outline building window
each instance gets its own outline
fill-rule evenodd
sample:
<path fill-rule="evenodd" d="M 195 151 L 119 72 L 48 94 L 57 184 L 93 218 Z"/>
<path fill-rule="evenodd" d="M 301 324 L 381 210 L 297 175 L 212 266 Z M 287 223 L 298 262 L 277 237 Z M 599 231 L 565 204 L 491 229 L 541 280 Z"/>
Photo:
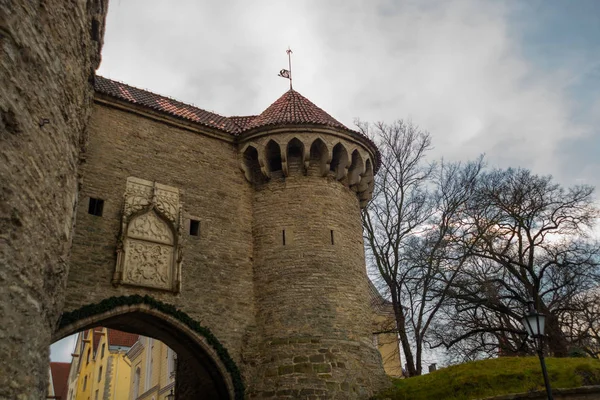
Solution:
<path fill-rule="evenodd" d="M 190 227 L 189 234 L 192 236 L 199 236 L 200 230 L 200 221 L 191 219 L 193 220 L 190 220 Z"/>
<path fill-rule="evenodd" d="M 85 391 L 87 386 L 87 376 L 84 377 L 83 387 L 83 391 Z"/>
<path fill-rule="evenodd" d="M 102 381 L 101 380 L 102 374 L 102 366 L 100 366 L 98 376 L 98 382 Z"/>
<path fill-rule="evenodd" d="M 102 344 L 101 353 L 101 359 L 105 358 L 104 357 L 105 351 L 105 343 Z"/>
<path fill-rule="evenodd" d="M 86 365 L 89 364 L 90 361 L 91 349 L 88 349 L 86 361 Z"/>
<path fill-rule="evenodd" d="M 133 398 L 134 400 L 138 398 L 139 394 L 139 390 L 141 374 L 141 371 L 139 367 L 137 367 L 135 372 L 133 384 Z"/>
<path fill-rule="evenodd" d="M 104 200 L 100 199 L 90 198 L 89 201 L 88 213 L 92 215 L 98 216 L 102 216 L 103 210 Z"/>
<path fill-rule="evenodd" d="M 95 400 L 98 400 L 99 398 L 99 390 L 96 390 L 95 393 Z"/>

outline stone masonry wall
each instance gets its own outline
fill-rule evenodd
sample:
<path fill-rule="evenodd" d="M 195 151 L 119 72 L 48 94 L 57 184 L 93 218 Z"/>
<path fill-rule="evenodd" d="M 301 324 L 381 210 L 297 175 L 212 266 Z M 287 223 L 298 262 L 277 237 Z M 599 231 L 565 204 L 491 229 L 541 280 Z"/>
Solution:
<path fill-rule="evenodd" d="M 254 320 L 252 273 L 251 190 L 238 166 L 235 146 L 230 143 L 135 114 L 96 103 L 90 121 L 89 144 L 85 162 L 82 166 L 83 181 L 77 215 L 65 309 L 70 310 L 113 296 L 137 294 L 147 294 L 163 302 L 176 306 L 210 329 L 228 350 L 235 361 L 239 363 L 245 330 Z M 132 286 L 112 286 L 111 281 L 115 267 L 117 239 L 120 230 L 126 180 L 131 176 L 183 189 L 183 212 L 187 227 L 189 218 L 200 220 L 200 236 L 190 236 L 184 230 L 182 285 L 180 293 Z M 104 200 L 103 216 L 88 215 L 89 197 Z"/>
<path fill-rule="evenodd" d="M 285 179 L 274 175 L 269 183 L 257 187 L 254 196 L 254 232 L 255 289 L 257 301 L 257 349 L 259 364 L 256 375 L 249 389 L 252 397 L 300 398 L 365 398 L 386 384 L 380 357 L 372 342 L 371 327 L 359 204 L 356 194 L 332 177 L 310 176 L 292 172 Z"/>
<path fill-rule="evenodd" d="M 58 0 L 35 1 L 0 0 L 0 289 L 0 399 L 43 399 L 46 388 L 50 335 L 61 312 L 68 269 L 68 259 L 74 221 L 74 210 L 77 204 L 77 174 L 78 154 L 91 108 L 93 74 L 99 63 L 107 0 L 66 1 Z"/>

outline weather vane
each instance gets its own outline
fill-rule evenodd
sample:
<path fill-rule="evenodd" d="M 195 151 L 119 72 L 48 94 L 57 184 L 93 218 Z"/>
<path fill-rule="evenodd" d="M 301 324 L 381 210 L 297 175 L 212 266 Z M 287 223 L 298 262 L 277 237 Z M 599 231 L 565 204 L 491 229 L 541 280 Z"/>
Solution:
<path fill-rule="evenodd" d="M 289 79 L 290 86 L 290 90 L 293 90 L 292 83 L 291 60 L 291 56 L 292 52 L 288 45 L 288 49 L 286 51 L 288 58 L 289 69 L 281 69 L 278 75 L 279 76 L 284 78 Z"/>

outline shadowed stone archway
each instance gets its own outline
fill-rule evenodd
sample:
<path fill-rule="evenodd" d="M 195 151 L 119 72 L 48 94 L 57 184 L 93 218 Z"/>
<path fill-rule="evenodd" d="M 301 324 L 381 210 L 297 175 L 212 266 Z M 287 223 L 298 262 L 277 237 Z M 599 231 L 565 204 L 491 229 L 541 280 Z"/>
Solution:
<path fill-rule="evenodd" d="M 62 315 L 57 329 L 52 336 L 53 342 L 80 331 L 101 326 L 155 338 L 163 342 L 178 354 L 176 388 L 176 400 L 196 399 L 232 399 L 240 400 L 244 398 L 244 388 L 239 370 L 227 351 L 211 332 L 183 312 L 170 305 L 156 300 L 151 297 L 134 295 L 108 298 L 97 304 L 91 304 Z"/>

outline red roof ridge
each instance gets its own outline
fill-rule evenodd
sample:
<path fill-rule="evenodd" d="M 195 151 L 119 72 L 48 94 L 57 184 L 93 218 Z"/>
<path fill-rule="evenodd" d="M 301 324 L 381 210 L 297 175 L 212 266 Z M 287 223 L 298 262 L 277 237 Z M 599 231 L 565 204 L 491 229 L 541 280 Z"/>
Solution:
<path fill-rule="evenodd" d="M 131 103 L 137 104 L 181 118 L 233 134 L 239 132 L 240 128 L 226 117 L 200 108 L 190 104 L 187 104 L 173 98 L 155 93 L 150 91 L 134 87 L 125 83 L 114 80 L 97 75 L 95 78 L 94 87 L 96 91 Z"/>
<path fill-rule="evenodd" d="M 261 127 L 273 125 L 292 124 L 313 124 L 322 125 L 348 130 L 348 128 L 298 92 L 292 89 L 290 89 L 281 96 L 250 123 L 244 130 L 249 130 Z"/>
<path fill-rule="evenodd" d="M 111 328 L 107 328 L 108 342 L 109 346 L 114 346 L 131 347 L 138 340 L 139 336 L 138 334 L 134 334 L 117 330 Z"/>

